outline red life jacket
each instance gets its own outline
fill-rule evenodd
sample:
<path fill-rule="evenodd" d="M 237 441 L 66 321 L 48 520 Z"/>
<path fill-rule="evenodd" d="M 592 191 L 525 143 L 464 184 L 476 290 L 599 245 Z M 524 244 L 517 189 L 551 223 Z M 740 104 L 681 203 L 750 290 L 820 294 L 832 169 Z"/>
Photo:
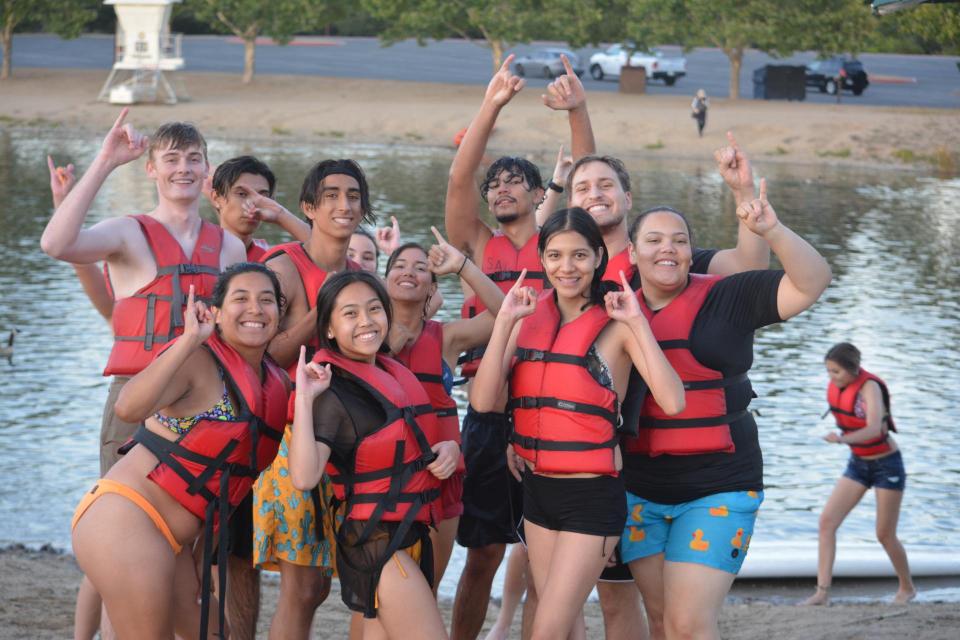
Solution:
<path fill-rule="evenodd" d="M 534 470 L 549 473 L 581 473 L 616 474 L 615 448 L 619 441 L 616 431 L 619 418 L 619 405 L 616 393 L 598 383 L 588 370 L 587 352 L 610 321 L 603 306 L 595 305 L 562 327 L 554 291 L 545 291 L 539 296 L 535 313 L 523 321 L 517 341 L 516 362 L 511 373 L 508 409 L 512 410 L 514 430 L 511 440 L 517 453 L 534 464 Z"/>
<path fill-rule="evenodd" d="M 314 355 L 313 362 L 333 364 L 338 374 L 356 383 L 375 399 L 386 414 L 386 423 L 360 440 L 354 451 L 352 460 L 341 460 L 333 456 L 326 466 L 337 500 L 346 503 L 346 519 L 369 521 L 361 537 L 361 544 L 381 521 L 403 522 L 406 530 L 414 521 L 433 522 L 431 506 L 439 497 L 440 481 L 425 468 L 437 457 L 430 448 L 438 433 L 437 420 L 427 394 L 412 372 L 394 359 L 381 355 L 377 355 L 377 364 L 358 362 L 326 349 L 321 349 Z"/>
<path fill-rule="evenodd" d="M 834 415 L 837 425 L 845 434 L 854 432 L 867 426 L 866 418 L 858 417 L 855 412 L 856 399 L 865 383 L 869 380 L 875 381 L 880 387 L 885 410 L 885 415 L 883 419 L 885 426 L 878 438 L 865 442 L 849 445 L 856 456 L 873 456 L 886 453 L 892 450 L 888 440 L 888 430 L 897 431 L 890 410 L 890 395 L 887 387 L 883 380 L 861 368 L 858 377 L 845 387 L 841 388 L 832 383 L 828 383 L 827 396 L 830 412 Z"/>
<path fill-rule="evenodd" d="M 432 320 L 425 321 L 420 334 L 414 344 L 406 346 L 395 355 L 396 359 L 411 370 L 426 392 L 433 407 L 439 424 L 438 441 L 454 441 L 461 444 L 460 428 L 456 402 L 447 392 L 443 384 L 443 325 L 439 322 Z M 462 454 L 456 470 L 461 471 L 465 469 Z"/>
<path fill-rule="evenodd" d="M 103 375 L 133 376 L 137 374 L 151 362 L 157 350 L 184 331 L 183 311 L 191 283 L 195 288 L 195 294 L 198 300 L 211 296 L 220 271 L 220 258 L 223 235 L 222 228 L 205 221 L 201 221 L 201 228 L 191 257 L 187 258 L 178 242 L 160 222 L 148 215 L 132 216 L 139 223 L 157 266 L 156 277 L 131 296 L 116 301 L 111 319 L 114 336 L 114 343 Z M 113 292 L 107 276 L 108 291 Z"/>
<path fill-rule="evenodd" d="M 486 244 L 484 250 L 481 270 L 506 293 L 518 279 L 523 269 L 527 269 L 524 285 L 533 287 L 538 293 L 550 285 L 543 270 L 537 249 L 539 234 L 534 234 L 523 247 L 517 249 L 502 231 L 496 231 Z M 468 378 L 475 375 L 485 349 L 478 347 L 467 351 L 458 358 L 462 376 Z M 473 318 L 487 309 L 475 294 L 464 300 L 461 310 L 461 318 Z"/>
<path fill-rule="evenodd" d="M 246 249 L 246 257 L 249 262 L 263 262 L 263 258 L 271 248 L 269 244 L 265 240 L 254 238 Z"/>
<path fill-rule="evenodd" d="M 288 256 L 296 269 L 300 278 L 309 310 L 313 309 L 316 303 L 317 294 L 328 276 L 328 272 L 319 268 L 306 251 L 302 242 L 295 241 L 274 246 L 266 252 L 261 261 L 265 264 L 270 260 L 282 254 Z M 306 344 L 307 351 L 306 358 L 310 359 L 319 347 L 319 337 L 314 334 Z M 288 423 L 293 421 L 295 402 L 295 394 L 291 393 L 289 400 L 288 413 Z M 295 360 L 287 368 L 287 372 L 291 380 L 296 380 L 297 361 Z M 362 270 L 359 264 L 347 258 L 346 263 L 346 269 L 354 271 Z"/>
<path fill-rule="evenodd" d="M 631 263 L 629 253 L 629 247 L 622 251 L 608 260 L 607 266 L 602 279 L 605 281 L 610 281 L 622 286 L 622 283 L 619 273 L 622 269 L 627 279 L 628 283 L 633 279 L 637 268 Z"/>
<path fill-rule="evenodd" d="M 226 592 L 226 569 L 230 527 L 224 525 L 233 511 L 247 495 L 259 473 L 272 462 L 277 453 L 285 426 L 288 389 L 286 373 L 267 356 L 262 360 L 260 371 L 255 371 L 234 348 L 224 342 L 214 333 L 204 344 L 223 372 L 225 385 L 235 400 L 236 417 L 224 420 L 203 418 L 175 441 L 170 441 L 140 425 L 132 440 L 151 450 L 160 463 L 147 475 L 189 511 L 204 522 L 204 553 L 202 579 L 201 638 L 206 638 L 214 541 L 217 537 L 219 575 L 222 594 Z M 219 615 L 221 635 L 224 628 L 225 597 L 221 594 Z"/>
<path fill-rule="evenodd" d="M 642 309 L 658 342 L 668 361 L 676 371 L 684 385 L 686 404 L 684 411 L 674 416 L 668 416 L 649 393 L 644 399 L 639 420 L 639 436 L 625 438 L 625 447 L 628 453 L 656 456 L 664 454 L 675 455 L 690 455 L 721 452 L 732 453 L 735 449 L 729 425 L 747 414 L 746 410 L 727 414 L 725 388 L 737 384 L 750 384 L 746 373 L 726 378 L 718 371 L 709 368 L 697 361 L 690 350 L 692 326 L 710 290 L 723 277 L 691 274 L 686 289 L 666 306 L 655 314 L 647 306 L 640 290 L 637 295 Z"/>

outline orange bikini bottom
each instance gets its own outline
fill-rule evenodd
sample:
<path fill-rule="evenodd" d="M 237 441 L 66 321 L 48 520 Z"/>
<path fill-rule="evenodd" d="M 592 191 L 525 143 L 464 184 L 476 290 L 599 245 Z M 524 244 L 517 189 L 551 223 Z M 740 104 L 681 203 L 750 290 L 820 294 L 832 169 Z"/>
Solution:
<path fill-rule="evenodd" d="M 107 479 L 100 479 L 90 491 L 86 493 L 76 509 L 71 524 L 71 531 L 87 510 L 97 499 L 106 494 L 113 493 L 123 496 L 138 506 L 153 522 L 172 548 L 175 554 L 179 554 L 182 548 L 175 538 L 166 522 L 153 505 L 139 493 L 126 485 L 116 481 Z"/>

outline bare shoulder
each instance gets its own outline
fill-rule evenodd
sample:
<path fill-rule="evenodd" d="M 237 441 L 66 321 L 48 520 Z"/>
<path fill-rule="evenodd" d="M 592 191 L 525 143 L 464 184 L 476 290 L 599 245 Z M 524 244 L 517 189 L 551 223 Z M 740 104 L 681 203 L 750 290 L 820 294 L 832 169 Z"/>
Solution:
<path fill-rule="evenodd" d="M 241 240 L 229 232 L 223 231 L 223 241 L 221 251 L 221 269 L 225 268 L 233 264 L 246 261 L 246 249 Z"/>
<path fill-rule="evenodd" d="M 270 258 L 264 264 L 277 275 L 281 286 L 281 291 L 285 299 L 284 317 L 289 318 L 292 314 L 295 318 L 303 313 L 302 307 L 304 294 L 303 287 L 298 271 L 289 256 L 281 253 Z"/>

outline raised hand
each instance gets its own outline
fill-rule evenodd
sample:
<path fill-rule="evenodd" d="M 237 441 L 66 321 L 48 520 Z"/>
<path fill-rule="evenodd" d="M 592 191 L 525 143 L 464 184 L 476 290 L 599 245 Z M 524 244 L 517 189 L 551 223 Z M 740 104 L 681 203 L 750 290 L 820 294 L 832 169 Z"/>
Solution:
<path fill-rule="evenodd" d="M 149 141 L 147 136 L 139 132 L 130 124 L 123 124 L 129 110 L 128 108 L 124 108 L 106 136 L 101 148 L 100 155 L 115 168 L 139 158 L 148 149 Z"/>
<path fill-rule="evenodd" d="M 430 271 L 437 275 L 443 275 L 456 273 L 460 273 L 463 267 L 466 263 L 466 256 L 460 251 L 445 240 L 435 226 L 431 226 L 431 230 L 438 243 L 431 247 L 428 253 L 428 262 Z"/>
<path fill-rule="evenodd" d="M 184 311 L 184 337 L 195 340 L 198 345 L 208 339 L 213 332 L 215 327 L 213 314 L 204 303 L 195 299 L 195 292 L 194 285 L 190 285 L 186 309 Z"/>
<path fill-rule="evenodd" d="M 564 155 L 564 149 L 561 143 L 552 177 L 553 182 L 563 187 L 573 166 L 573 157 L 569 155 Z"/>
<path fill-rule="evenodd" d="M 753 172 L 749 160 L 736 141 L 732 132 L 728 131 L 727 136 L 729 145 L 716 150 L 714 155 L 720 175 L 728 186 L 736 193 L 752 197 L 754 192 Z"/>
<path fill-rule="evenodd" d="M 610 318 L 616 321 L 627 322 L 640 318 L 644 318 L 639 302 L 635 293 L 631 288 L 627 279 L 622 269 L 619 273 L 623 289 L 623 291 L 613 291 L 606 294 L 604 300 L 606 312 Z"/>
<path fill-rule="evenodd" d="M 760 236 L 765 236 L 780 224 L 775 211 L 767 199 L 766 179 L 760 179 L 760 194 L 759 198 L 743 202 L 737 207 L 737 216 L 752 232 Z"/>
<path fill-rule="evenodd" d="M 67 195 L 76 183 L 76 178 L 74 174 L 74 166 L 72 163 L 64 167 L 57 167 L 54 162 L 51 156 L 47 155 L 47 162 L 50 175 L 50 185 L 54 207 L 57 208 Z"/>
<path fill-rule="evenodd" d="M 510 66 L 515 58 L 515 54 L 510 54 L 504 61 L 498 71 L 494 75 L 490 81 L 486 90 L 484 100 L 491 103 L 498 108 L 506 105 L 525 85 L 524 80 L 514 75 L 510 70 Z"/>
<path fill-rule="evenodd" d="M 547 86 L 547 93 L 541 95 L 541 99 L 546 106 L 555 110 L 571 110 L 576 109 L 584 105 L 586 101 L 585 91 L 579 77 L 575 73 L 566 55 L 560 55 L 565 69 L 565 74 L 558 77 Z"/>
<path fill-rule="evenodd" d="M 332 375 L 330 364 L 323 365 L 313 362 L 306 362 L 306 347 L 301 345 L 296 374 L 296 390 L 298 397 L 302 396 L 309 399 L 313 399 L 325 391 L 329 387 Z"/>
<path fill-rule="evenodd" d="M 435 477 L 441 480 L 449 478 L 456 469 L 460 455 L 460 447 L 453 441 L 443 441 L 433 445 L 431 449 L 436 455 L 434 461 L 427 466 L 427 470 L 431 472 Z"/>
<path fill-rule="evenodd" d="M 400 231 L 398 222 L 395 216 L 391 216 L 391 226 L 387 227 L 377 228 L 375 232 L 375 239 L 380 252 L 388 256 L 392 255 L 395 250 L 400 246 Z"/>
<path fill-rule="evenodd" d="M 253 193 L 242 202 L 242 207 L 245 214 L 252 217 L 257 217 L 264 222 L 275 223 L 286 210 L 283 206 L 274 200 L 268 197 L 258 193 Z"/>
<path fill-rule="evenodd" d="M 524 268 L 517 281 L 506 294 L 497 316 L 503 315 L 513 322 L 533 314 L 536 308 L 537 300 L 537 292 L 531 287 L 527 287 L 523 286 L 523 282 L 528 271 Z"/>

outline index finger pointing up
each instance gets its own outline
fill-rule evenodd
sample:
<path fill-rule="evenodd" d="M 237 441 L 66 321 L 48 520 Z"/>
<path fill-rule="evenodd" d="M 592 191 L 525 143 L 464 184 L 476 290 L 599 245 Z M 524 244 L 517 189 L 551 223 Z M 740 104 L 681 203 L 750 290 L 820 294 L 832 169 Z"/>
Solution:
<path fill-rule="evenodd" d="M 761 177 L 760 184 L 760 193 L 759 197 L 761 201 L 767 201 L 767 193 L 766 179 Z"/>
<path fill-rule="evenodd" d="M 436 239 L 439 244 L 448 244 L 435 226 L 431 226 L 431 230 Z"/>
<path fill-rule="evenodd" d="M 730 144 L 735 150 L 739 151 L 739 147 L 732 132 L 727 130 L 726 135 Z"/>
<path fill-rule="evenodd" d="M 629 294 L 633 294 L 633 291 L 629 283 L 628 279 L 627 279 L 623 270 L 620 270 L 619 273 L 624 292 Z"/>
<path fill-rule="evenodd" d="M 500 67 L 499 72 L 509 71 L 509 67 L 515 58 L 515 54 L 510 53 L 504 61 Z"/>
<path fill-rule="evenodd" d="M 568 75 L 575 76 L 575 72 L 572 67 L 566 55 L 561 54 L 561 59 L 566 72 Z"/>
<path fill-rule="evenodd" d="M 129 111 L 129 107 L 124 107 L 121 111 L 117 119 L 111 128 L 118 129 L 122 126 L 127 115 Z"/>
<path fill-rule="evenodd" d="M 521 288 L 527 273 L 527 268 L 523 268 L 518 279 L 513 287 L 516 290 Z"/>

